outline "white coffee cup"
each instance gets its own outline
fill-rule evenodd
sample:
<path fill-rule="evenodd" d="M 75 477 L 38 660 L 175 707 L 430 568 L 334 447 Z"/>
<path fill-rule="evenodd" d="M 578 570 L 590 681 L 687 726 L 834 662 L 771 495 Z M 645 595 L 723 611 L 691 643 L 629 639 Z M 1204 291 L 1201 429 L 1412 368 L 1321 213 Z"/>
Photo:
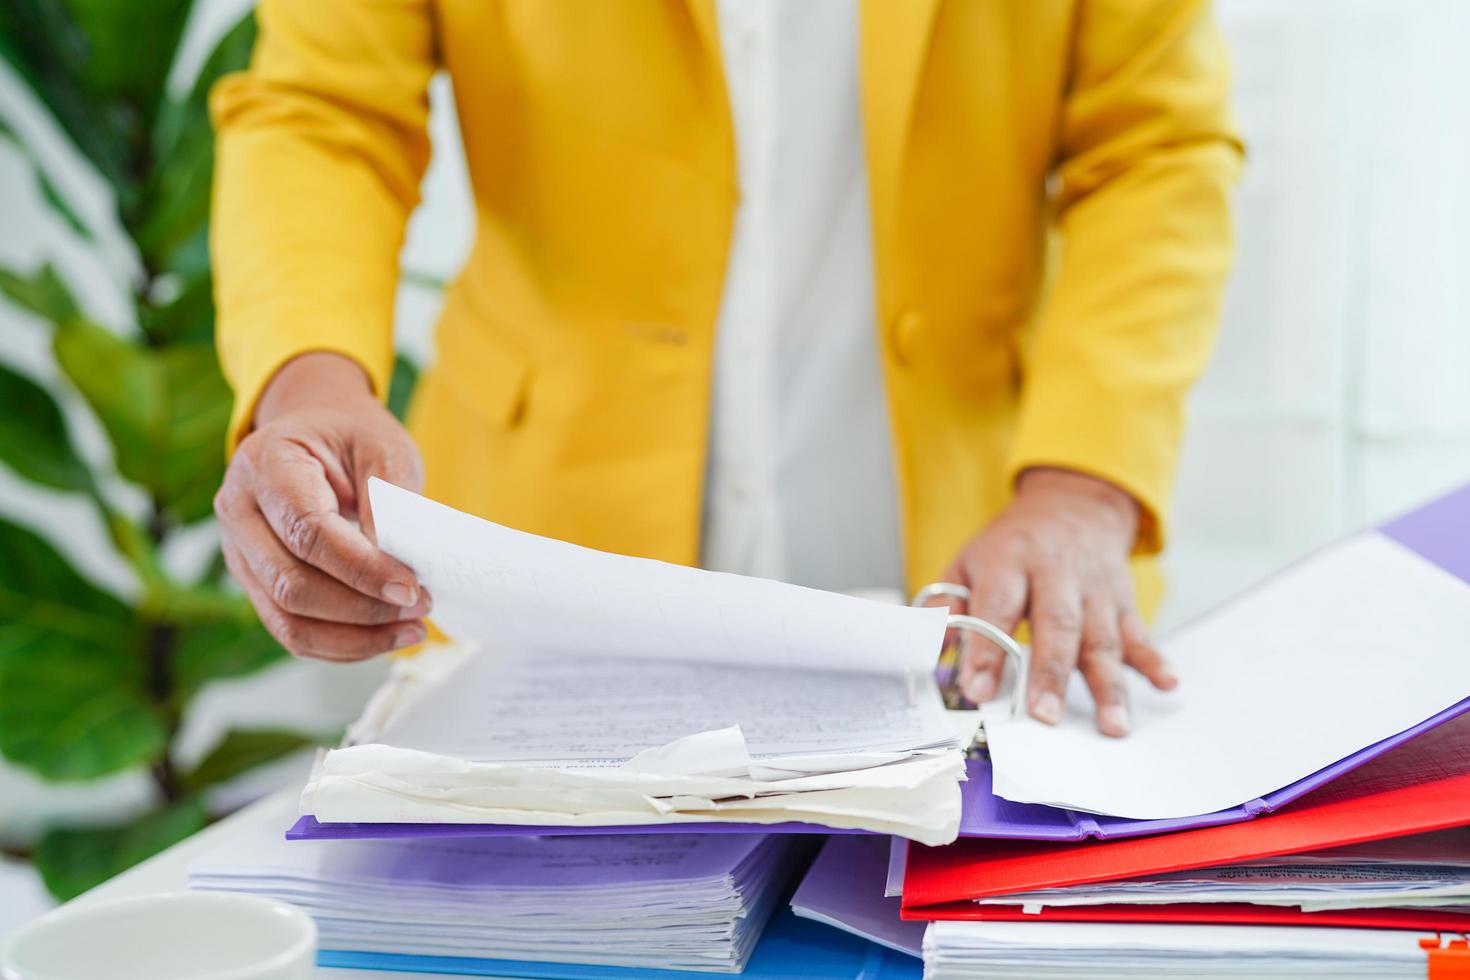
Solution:
<path fill-rule="evenodd" d="M 66 905 L 19 928 L 0 954 L 0 976 L 5 980 L 308 980 L 313 976 L 317 931 L 312 918 L 293 906 L 253 896 L 206 892 L 176 892 Z"/>

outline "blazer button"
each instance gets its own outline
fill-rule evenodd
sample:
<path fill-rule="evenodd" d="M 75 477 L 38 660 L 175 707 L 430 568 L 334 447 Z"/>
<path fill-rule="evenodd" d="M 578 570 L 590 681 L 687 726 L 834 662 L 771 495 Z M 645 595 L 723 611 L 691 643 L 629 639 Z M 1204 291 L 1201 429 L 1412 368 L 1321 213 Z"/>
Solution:
<path fill-rule="evenodd" d="M 921 343 L 926 321 L 924 314 L 916 310 L 908 310 L 902 312 L 894 318 L 890 335 L 890 343 L 893 357 L 900 365 L 908 365 L 912 363 L 918 352 Z"/>

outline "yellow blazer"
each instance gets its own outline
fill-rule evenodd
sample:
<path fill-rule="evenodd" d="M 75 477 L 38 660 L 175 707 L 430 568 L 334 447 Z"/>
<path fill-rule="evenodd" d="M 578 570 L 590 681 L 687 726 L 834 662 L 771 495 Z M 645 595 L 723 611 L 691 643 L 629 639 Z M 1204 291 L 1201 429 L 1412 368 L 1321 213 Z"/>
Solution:
<path fill-rule="evenodd" d="M 397 255 L 428 157 L 426 85 L 441 66 L 452 79 L 478 218 L 475 246 L 446 298 L 437 333 L 437 363 L 423 379 L 410 420 L 427 464 L 427 493 L 454 506 L 520 528 L 608 550 L 694 564 L 698 553 L 714 331 L 739 189 L 713 0 L 261 0 L 259 41 L 250 70 L 221 81 L 211 103 L 219 137 L 213 240 L 221 358 L 237 396 L 232 442 L 247 430 L 258 393 L 284 361 L 307 350 L 336 350 L 360 361 L 381 394 L 390 375 Z M 1160 549 L 1187 388 L 1207 360 L 1231 251 L 1227 194 L 1242 152 L 1227 117 L 1227 60 L 1201 0 L 860 0 L 863 111 L 873 226 L 879 336 L 911 585 L 932 578 L 1006 501 L 1019 470 L 1044 463 L 1090 472 L 1128 489 L 1146 509 L 1139 555 Z M 1144 568 L 1144 605 L 1158 593 Z"/>

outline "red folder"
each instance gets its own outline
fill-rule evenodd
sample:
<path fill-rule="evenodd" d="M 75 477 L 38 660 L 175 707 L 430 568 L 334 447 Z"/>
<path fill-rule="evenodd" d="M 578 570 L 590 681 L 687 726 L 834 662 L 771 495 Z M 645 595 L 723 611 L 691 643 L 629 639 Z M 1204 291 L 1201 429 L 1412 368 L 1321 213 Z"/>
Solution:
<path fill-rule="evenodd" d="M 1041 922 L 1129 922 L 1252 925 L 1277 925 L 1395 929 L 1462 934 L 1470 932 L 1470 913 L 1445 912 L 1428 909 L 1372 909 L 1305 912 L 1298 908 L 1229 903 L 1155 905 L 1109 905 L 1066 907 L 1048 907 L 1035 914 L 1025 913 L 1020 906 L 978 905 L 971 901 L 926 906 L 924 918 L 934 920 Z"/>
<path fill-rule="evenodd" d="M 965 839 L 936 849 L 910 843 L 902 903 L 904 918 L 929 919 L 928 907 L 978 898 L 1235 863 L 1455 827 L 1470 825 L 1470 715 L 1463 715 L 1387 753 L 1276 812 L 1245 822 L 1147 837 L 1067 843 Z"/>

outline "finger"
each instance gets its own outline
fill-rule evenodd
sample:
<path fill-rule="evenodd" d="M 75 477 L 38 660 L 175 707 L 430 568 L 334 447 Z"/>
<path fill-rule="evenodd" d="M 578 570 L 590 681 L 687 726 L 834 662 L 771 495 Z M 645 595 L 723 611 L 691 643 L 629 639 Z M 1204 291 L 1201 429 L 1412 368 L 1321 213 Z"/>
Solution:
<path fill-rule="evenodd" d="M 1013 633 L 1024 613 L 1027 597 L 1026 575 L 1018 568 L 978 570 L 971 576 L 971 598 L 968 609 L 969 614 L 985 620 L 1007 633 Z M 994 697 L 999 688 L 1006 661 L 1005 652 L 998 646 L 982 636 L 966 631 L 962 640 L 959 684 L 967 699 L 976 704 L 984 703 Z"/>
<path fill-rule="evenodd" d="M 1167 660 L 1153 644 L 1139 614 L 1131 609 L 1124 612 L 1120 620 L 1124 662 L 1144 676 L 1156 688 L 1164 691 L 1173 690 L 1178 684 L 1178 679 Z"/>
<path fill-rule="evenodd" d="M 374 626 L 335 623 L 298 616 L 283 610 L 266 594 L 237 549 L 227 541 L 222 547 L 227 566 L 245 591 L 255 608 L 262 624 L 275 639 L 294 656 L 340 662 L 358 661 L 382 653 L 423 642 L 426 635 L 425 625 L 417 620 Z"/>
<path fill-rule="evenodd" d="M 946 595 L 937 595 L 928 599 L 924 604 L 925 608 L 939 607 L 948 609 L 951 614 L 966 612 L 965 601 L 955 597 Z M 949 566 L 937 581 L 962 585 L 966 584 L 966 578 L 963 570 L 958 561 Z M 947 651 L 959 642 L 959 632 L 953 629 L 947 629 L 943 641 L 943 649 Z"/>
<path fill-rule="evenodd" d="M 422 462 L 415 446 L 406 436 L 400 441 L 381 444 L 376 452 L 366 455 L 354 474 L 356 484 L 357 516 L 365 535 L 373 542 L 377 542 L 376 530 L 372 515 L 368 481 L 374 476 L 400 487 L 417 492 L 422 490 L 424 480 Z"/>
<path fill-rule="evenodd" d="M 427 592 L 421 589 L 417 603 L 407 607 L 398 606 L 356 591 L 292 555 L 278 539 L 260 511 L 252 505 L 247 513 L 237 515 L 230 541 L 263 591 L 285 612 L 320 620 L 365 625 L 375 625 L 420 618 L 428 614 L 431 605 Z"/>
<path fill-rule="evenodd" d="M 1030 712 L 1036 719 L 1048 724 L 1055 724 L 1061 720 L 1067 683 L 1078 659 L 1083 625 L 1082 599 L 1075 577 L 1064 573 L 1053 573 L 1037 577 L 1033 582 L 1028 614 L 1033 636 L 1032 655 L 1027 698 Z"/>
<path fill-rule="evenodd" d="M 1097 727 L 1103 734 L 1118 737 L 1128 734 L 1131 727 L 1129 707 L 1122 666 L 1123 651 L 1118 610 L 1112 602 L 1100 600 L 1084 600 L 1084 624 L 1078 666 L 1095 702 Z"/>
<path fill-rule="evenodd" d="M 268 480 L 256 473 L 257 503 L 272 530 L 290 553 L 364 595 L 379 598 L 397 606 L 413 606 L 418 600 L 418 585 L 411 569 L 382 552 L 338 512 L 337 496 L 325 478 L 323 467 L 306 449 L 289 445 L 274 452 L 261 468 L 270 470 Z"/>

